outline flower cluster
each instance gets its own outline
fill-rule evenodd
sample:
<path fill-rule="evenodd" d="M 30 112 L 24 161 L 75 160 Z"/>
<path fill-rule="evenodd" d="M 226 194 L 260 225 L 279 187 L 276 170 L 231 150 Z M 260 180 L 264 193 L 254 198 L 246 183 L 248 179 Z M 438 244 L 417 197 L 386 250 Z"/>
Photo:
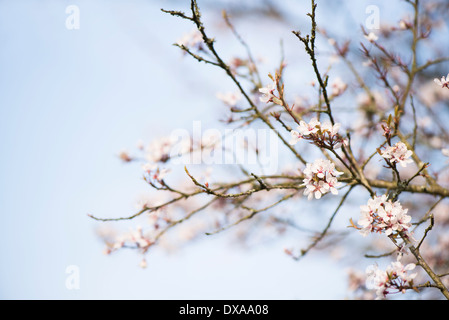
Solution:
<path fill-rule="evenodd" d="M 361 226 L 360 232 L 364 237 L 371 232 L 375 232 L 384 233 L 389 236 L 394 232 L 403 232 L 405 236 L 411 226 L 410 222 L 412 218 L 407 213 L 408 209 L 404 209 L 398 201 L 394 202 L 390 199 L 389 201 L 387 195 L 383 195 L 381 196 L 374 196 L 373 198 L 369 199 L 367 205 L 363 205 L 360 207 L 361 211 L 361 216 L 357 223 Z"/>
<path fill-rule="evenodd" d="M 146 162 L 153 163 L 165 163 L 174 157 L 179 157 L 183 155 L 187 154 L 192 151 L 193 145 L 193 140 L 186 138 L 179 139 L 179 137 L 175 135 L 171 135 L 169 136 L 165 136 L 152 140 L 147 147 L 141 146 L 140 149 L 145 153 L 144 157 Z"/>
<path fill-rule="evenodd" d="M 376 290 L 377 299 L 383 299 L 387 294 L 403 292 L 404 294 L 407 289 L 413 289 L 413 281 L 417 274 L 418 273 L 409 274 L 407 273 L 415 268 L 415 264 L 411 263 L 405 266 L 400 262 L 401 255 L 399 255 L 396 261 L 391 263 L 384 271 L 376 265 L 369 266 L 366 271 L 367 277 L 367 287 Z"/>
<path fill-rule="evenodd" d="M 399 163 L 402 167 L 406 167 L 408 163 L 412 163 L 413 162 L 410 158 L 413 153 L 412 151 L 407 149 L 407 147 L 404 143 L 400 142 L 397 142 L 396 144 L 392 146 L 388 146 L 385 150 L 381 151 L 382 156 L 390 161 L 390 163 Z"/>
<path fill-rule="evenodd" d="M 145 163 L 142 167 L 143 170 L 145 174 L 144 173 L 144 178 L 148 183 L 152 184 L 155 182 L 162 183 L 163 179 L 170 170 L 166 168 L 160 168 L 157 164 L 151 163 Z"/>
<path fill-rule="evenodd" d="M 319 147 L 331 149 L 336 149 L 342 146 L 345 142 L 341 135 L 338 132 L 341 126 L 341 123 L 335 123 L 334 125 L 329 121 L 322 123 L 315 118 L 312 118 L 308 124 L 304 121 L 300 121 L 297 131 L 293 130 L 291 132 L 291 137 L 290 144 L 294 145 L 301 139 L 309 140 L 310 141 Z"/>
<path fill-rule="evenodd" d="M 336 170 L 334 165 L 331 161 L 322 159 L 318 159 L 311 163 L 307 163 L 306 167 L 303 172 L 304 176 L 303 182 L 302 186 L 306 186 L 305 187 L 304 195 L 307 195 L 309 200 L 315 196 L 316 199 L 320 199 L 322 195 L 326 194 L 330 191 L 334 195 L 338 194 L 337 187 L 341 185 L 336 178 L 343 173 Z"/>
<path fill-rule="evenodd" d="M 126 246 L 134 247 L 140 249 L 144 254 L 153 243 L 154 245 L 154 241 L 147 236 L 143 234 L 142 227 L 138 226 L 136 230 L 132 230 L 127 234 L 122 235 L 107 243 L 107 246 L 104 252 L 105 254 L 109 254 Z"/>

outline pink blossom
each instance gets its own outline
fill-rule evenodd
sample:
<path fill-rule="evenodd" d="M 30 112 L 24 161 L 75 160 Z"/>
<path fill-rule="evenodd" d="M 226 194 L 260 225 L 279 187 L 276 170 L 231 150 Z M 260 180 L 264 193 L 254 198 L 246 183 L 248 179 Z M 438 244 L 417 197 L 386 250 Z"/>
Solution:
<path fill-rule="evenodd" d="M 186 34 L 183 35 L 177 42 L 178 45 L 183 46 L 190 48 L 194 48 L 201 49 L 202 47 L 203 41 L 202 34 L 196 29 L 195 29 L 190 32 Z"/>
<path fill-rule="evenodd" d="M 320 199 L 322 195 L 326 194 L 330 191 L 334 195 L 338 194 L 338 188 L 341 184 L 336 178 L 343 173 L 336 170 L 334 165 L 331 161 L 322 159 L 318 159 L 311 163 L 307 163 L 305 168 L 303 172 L 305 177 L 303 180 L 302 186 L 306 186 L 305 187 L 304 195 L 307 195 L 310 201 L 314 196 L 316 199 Z"/>
<path fill-rule="evenodd" d="M 230 92 L 226 93 L 217 93 L 216 97 L 222 101 L 222 102 L 231 107 L 236 106 L 237 102 L 242 98 L 242 95 L 239 93 L 233 92 Z"/>
<path fill-rule="evenodd" d="M 304 121 L 300 121 L 300 123 L 298 127 L 298 132 L 302 135 L 304 136 L 316 133 L 318 131 L 321 124 L 316 118 L 312 118 L 309 123 L 307 123 Z"/>
<path fill-rule="evenodd" d="M 376 290 L 377 299 L 383 299 L 387 294 L 403 292 L 404 294 L 406 290 L 413 286 L 413 281 L 417 274 L 418 273 L 409 274 L 407 273 L 415 268 L 415 264 L 411 263 L 404 266 L 400 261 L 402 255 L 398 255 L 397 261 L 393 262 L 384 270 L 381 269 L 376 265 L 369 266 L 366 270 L 367 278 L 367 287 Z"/>
<path fill-rule="evenodd" d="M 397 142 L 394 146 L 389 146 L 382 152 L 382 156 L 387 159 L 392 163 L 399 163 L 402 167 L 406 167 L 408 163 L 412 163 L 414 161 L 411 159 L 409 159 L 413 153 L 411 150 L 408 150 L 405 144 L 401 142 Z"/>
<path fill-rule="evenodd" d="M 315 118 L 312 118 L 309 123 L 304 122 L 306 121 L 301 120 L 297 129 L 291 131 L 291 137 L 290 144 L 293 145 L 297 143 L 301 138 L 308 140 L 317 145 L 321 147 L 325 147 L 335 149 L 339 148 L 345 142 L 338 132 L 342 124 L 338 123 L 333 124 L 329 121 L 322 123 Z"/>
<path fill-rule="evenodd" d="M 374 196 L 373 198 L 369 199 L 367 205 L 360 206 L 361 214 L 358 224 L 361 226 L 360 233 L 365 236 L 372 232 L 386 233 L 386 235 L 390 235 L 394 232 L 408 232 L 408 230 L 411 226 L 411 217 L 407 215 L 408 209 L 404 209 L 398 201 L 393 202 L 392 200 L 388 200 L 387 194 L 380 196 Z"/>
<path fill-rule="evenodd" d="M 347 88 L 347 84 L 345 82 L 344 83 L 340 77 L 337 77 L 331 86 L 332 88 L 332 95 L 334 96 L 338 96 L 342 94 Z"/>

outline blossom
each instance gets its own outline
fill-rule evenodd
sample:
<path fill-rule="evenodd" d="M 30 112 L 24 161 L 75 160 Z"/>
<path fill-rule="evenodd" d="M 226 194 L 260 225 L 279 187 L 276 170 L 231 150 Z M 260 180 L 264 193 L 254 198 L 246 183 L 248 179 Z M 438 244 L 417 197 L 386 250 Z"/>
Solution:
<path fill-rule="evenodd" d="M 300 133 L 294 130 L 291 130 L 291 140 L 289 142 L 290 145 L 295 145 L 301 138 L 302 137 Z"/>
<path fill-rule="evenodd" d="M 143 139 L 142 141 L 141 139 L 137 141 L 136 145 L 137 149 L 142 150 L 144 150 L 145 146 L 144 145 Z"/>
<path fill-rule="evenodd" d="M 337 135 L 341 125 L 340 123 L 335 123 L 333 126 L 332 123 L 329 121 L 327 121 L 321 125 L 321 130 L 324 134 L 327 133 L 328 133 L 329 136 L 333 136 Z"/>
<path fill-rule="evenodd" d="M 140 248 L 146 248 L 150 246 L 153 242 L 143 234 L 143 231 L 141 226 L 137 226 L 136 230 L 131 230 L 129 237 L 129 241 L 135 243 L 136 246 Z"/>
<path fill-rule="evenodd" d="M 259 92 L 263 93 L 263 95 L 264 96 L 260 97 L 260 101 L 264 102 L 265 103 L 272 102 L 274 97 L 275 97 L 273 93 L 276 88 L 276 84 L 274 82 L 267 85 L 268 86 L 259 89 Z"/>
<path fill-rule="evenodd" d="M 365 37 L 368 41 L 373 42 L 378 40 L 378 36 L 376 35 L 372 32 L 371 32 L 367 35 L 365 35 Z"/>
<path fill-rule="evenodd" d="M 413 270 L 416 266 L 415 264 L 411 263 L 404 266 L 400 260 L 402 256 L 398 254 L 397 260 L 393 262 L 384 270 L 381 269 L 376 265 L 369 266 L 366 270 L 367 279 L 366 280 L 367 287 L 376 290 L 377 299 L 382 299 L 388 294 L 401 292 L 405 293 L 406 289 L 413 287 L 413 281 L 417 274 L 418 273 L 408 274 L 408 271 Z"/>
<path fill-rule="evenodd" d="M 307 195 L 309 200 L 315 197 L 315 199 L 320 199 L 322 195 L 330 192 L 335 195 L 339 193 L 337 189 L 341 184 L 337 179 L 337 177 L 344 173 L 340 172 L 335 169 L 335 165 L 331 161 L 322 159 L 317 159 L 312 163 L 307 163 L 306 167 L 303 171 L 304 177 L 302 186 L 306 186 L 305 187 L 304 195 Z"/>
<path fill-rule="evenodd" d="M 401 30 L 405 30 L 410 28 L 410 23 L 405 21 L 406 20 L 402 20 L 402 18 L 399 22 L 399 29 Z"/>
<path fill-rule="evenodd" d="M 174 157 L 178 157 L 187 153 L 191 150 L 192 146 L 192 142 L 190 138 L 186 137 L 179 138 L 178 136 L 174 135 L 162 137 L 153 140 L 148 146 L 145 151 L 145 160 L 151 163 L 155 163 L 159 162 L 164 163 L 173 158 Z"/>
<path fill-rule="evenodd" d="M 316 118 L 312 118 L 310 122 L 308 123 L 307 123 L 304 121 L 300 121 L 300 123 L 298 127 L 298 132 L 302 135 L 308 135 L 316 133 L 321 125 L 321 124 Z"/>
<path fill-rule="evenodd" d="M 337 77 L 331 86 L 332 88 L 332 95 L 334 96 L 338 96 L 342 94 L 347 88 L 347 84 L 345 82 L 344 83 L 340 77 Z"/>
<path fill-rule="evenodd" d="M 229 92 L 227 93 L 217 93 L 216 96 L 219 99 L 224 103 L 229 106 L 236 106 L 237 103 L 242 97 L 241 93 Z"/>
<path fill-rule="evenodd" d="M 123 247 L 124 247 L 126 239 L 124 236 L 119 236 L 112 245 L 112 249 L 115 250 L 117 250 Z"/>
<path fill-rule="evenodd" d="M 143 176 L 147 182 L 152 182 L 154 181 L 161 182 L 170 170 L 166 168 L 162 168 L 162 169 L 157 166 L 157 164 L 151 163 L 146 163 L 142 165 L 143 172 L 144 171 L 145 172 L 147 176 Z"/>
<path fill-rule="evenodd" d="M 139 266 L 143 269 L 145 269 L 147 266 L 147 262 L 145 258 L 143 258 L 139 264 Z"/>
<path fill-rule="evenodd" d="M 366 281 L 365 274 L 362 272 L 352 268 L 350 268 L 346 270 L 346 271 L 348 275 L 348 289 L 351 291 L 355 291 L 360 288 L 364 287 Z"/>
<path fill-rule="evenodd" d="M 147 153 L 145 157 L 148 162 L 166 162 L 170 157 L 170 151 L 174 143 L 170 137 L 161 137 L 161 138 L 153 140 L 149 145 L 147 149 Z"/>
<path fill-rule="evenodd" d="M 404 143 L 400 142 L 399 142 L 392 146 L 388 146 L 381 154 L 384 158 L 388 159 L 391 163 L 399 163 L 402 167 L 406 167 L 407 164 L 413 162 L 410 158 L 413 152 L 412 151 L 407 149 L 407 147 Z"/>
<path fill-rule="evenodd" d="M 445 87 L 449 89 L 449 73 L 446 78 L 445 76 L 444 78 L 444 76 L 440 79 L 435 78 L 434 81 L 437 84 L 443 88 Z"/>
<path fill-rule="evenodd" d="M 186 34 L 185 34 L 177 41 L 177 45 L 187 47 L 194 48 L 195 46 L 199 51 L 202 47 L 203 40 L 202 35 L 197 29 L 195 29 L 190 32 Z"/>
<path fill-rule="evenodd" d="M 329 121 L 322 123 L 315 118 L 312 118 L 309 123 L 304 122 L 306 121 L 301 120 L 296 130 L 291 130 L 291 137 L 290 144 L 293 145 L 297 143 L 302 138 L 310 141 L 320 147 L 325 147 L 335 149 L 340 147 L 344 143 L 344 139 L 338 134 L 341 124 L 337 123 L 333 124 Z"/>
<path fill-rule="evenodd" d="M 411 217 L 407 215 L 408 209 L 404 209 L 398 200 L 394 202 L 385 195 L 379 196 L 375 196 L 369 199 L 367 204 L 360 206 L 361 214 L 358 223 L 361 226 L 360 233 L 365 236 L 372 232 L 384 233 L 389 236 L 395 232 L 403 232 L 407 233 L 409 228 L 411 227 Z"/>
<path fill-rule="evenodd" d="M 442 154 L 447 157 L 449 157 L 449 149 L 447 149 L 443 148 L 442 150 Z"/>
<path fill-rule="evenodd" d="M 112 235 L 105 239 L 107 246 L 103 253 L 107 254 L 111 254 L 111 253 L 126 247 L 133 247 L 144 253 L 148 250 L 150 246 L 154 244 L 154 241 L 150 239 L 149 235 L 144 235 L 142 227 L 138 226 L 135 230 L 131 229 L 130 232 L 123 234 L 118 236 Z M 140 266 L 144 267 L 143 265 Z"/>
<path fill-rule="evenodd" d="M 124 150 L 120 152 L 118 156 L 121 160 L 125 162 L 129 162 L 133 160 L 133 159 L 129 154 L 127 151 Z"/>

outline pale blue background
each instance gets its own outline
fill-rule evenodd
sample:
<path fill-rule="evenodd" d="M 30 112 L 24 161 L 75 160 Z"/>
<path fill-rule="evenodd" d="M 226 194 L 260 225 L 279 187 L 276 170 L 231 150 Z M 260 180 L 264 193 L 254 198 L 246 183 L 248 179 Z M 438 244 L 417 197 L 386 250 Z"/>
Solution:
<path fill-rule="evenodd" d="M 284 254 L 280 245 L 261 247 L 250 253 L 229 247 L 224 236 L 209 237 L 204 241 L 170 256 L 158 251 L 149 256 L 147 270 L 138 269 L 139 257 L 132 252 L 109 256 L 102 255 L 103 245 L 94 233 L 98 223 L 88 218 L 88 212 L 100 216 L 122 216 L 133 212 L 136 195 L 146 187 L 139 178 L 139 168 L 124 165 L 115 157 L 122 148 L 133 148 L 139 139 L 149 140 L 155 135 L 168 133 L 175 128 L 190 128 L 193 120 L 216 121 L 218 104 L 211 108 L 210 102 L 216 92 L 232 88 L 222 74 L 190 59 L 183 59 L 179 51 L 171 44 L 193 28 L 190 24 L 160 12 L 160 8 L 187 10 L 179 2 L 157 1 L 5 1 L 0 1 L 0 188 L 0 298 L 5 299 L 313 299 L 341 299 L 346 295 L 344 270 L 333 264 L 330 258 L 312 256 L 299 263 L 293 261 Z M 290 28 L 281 24 L 259 25 L 261 29 L 250 42 L 258 49 L 268 48 L 262 28 L 279 28 L 281 38 L 292 40 Z M 67 30 L 65 26 L 65 8 L 72 3 L 79 6 L 81 15 L 80 30 Z M 70 264 L 80 267 L 80 290 L 69 290 L 65 287 L 66 269 Z M 279 57 L 278 38 L 274 47 L 265 53 L 273 62 Z M 304 15 L 310 8 L 299 9 L 295 7 L 296 13 Z M 245 27 L 255 26 L 255 20 L 248 20 Z M 199 96 L 195 89 L 201 88 L 206 97 Z M 362 5 L 355 11 L 364 14 Z M 293 24 L 304 25 L 304 19 Z"/>

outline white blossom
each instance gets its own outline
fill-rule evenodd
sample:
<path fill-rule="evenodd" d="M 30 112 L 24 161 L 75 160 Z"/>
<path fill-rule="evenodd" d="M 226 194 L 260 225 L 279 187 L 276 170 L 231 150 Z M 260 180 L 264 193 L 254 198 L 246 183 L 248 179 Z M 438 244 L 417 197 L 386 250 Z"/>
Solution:
<path fill-rule="evenodd" d="M 148 162 L 164 162 L 169 158 L 170 152 L 171 149 L 173 145 L 173 140 L 168 137 L 161 137 L 161 138 L 153 140 L 149 145 L 147 149 L 147 153 L 145 157 Z"/>
<path fill-rule="evenodd" d="M 447 157 L 449 157 L 449 149 L 447 149 L 443 148 L 442 150 L 442 154 Z"/>
<path fill-rule="evenodd" d="M 324 147 L 336 149 L 340 147 L 345 142 L 343 138 L 338 134 L 341 124 L 339 123 L 332 124 L 329 120 L 322 123 L 315 118 L 312 118 L 309 123 L 304 122 L 306 121 L 301 120 L 296 130 L 291 130 L 291 137 L 290 144 L 293 145 L 297 143 L 302 138 L 310 141 L 320 147 Z"/>
<path fill-rule="evenodd" d="M 360 206 L 360 218 L 357 223 L 361 226 L 360 233 L 365 236 L 372 232 L 386 233 L 386 235 L 390 235 L 394 232 L 408 232 L 408 230 L 411 226 L 411 216 L 407 215 L 408 209 L 404 209 L 401 205 L 399 201 L 395 201 L 389 200 L 387 195 L 380 196 L 375 196 L 369 199 L 367 205 Z"/>
<path fill-rule="evenodd" d="M 131 230 L 129 237 L 129 240 L 134 243 L 140 248 L 144 248 L 147 247 L 153 243 L 148 239 L 148 238 L 143 235 L 142 228 L 141 226 L 137 226 L 136 230 Z"/>
<path fill-rule="evenodd" d="M 317 132 L 318 131 L 321 124 L 316 118 L 312 118 L 309 123 L 307 123 L 304 121 L 300 121 L 300 123 L 297 129 L 300 134 L 304 136 L 312 134 Z"/>
<path fill-rule="evenodd" d="M 321 126 L 321 130 L 323 133 L 327 133 L 331 136 L 333 136 L 337 135 L 341 125 L 340 123 L 335 123 L 333 126 L 332 123 L 329 121 L 325 121 Z"/>
<path fill-rule="evenodd" d="M 413 162 L 410 158 L 413 153 L 411 150 L 408 150 L 405 144 L 401 142 L 397 142 L 394 146 L 389 146 L 383 151 L 382 152 L 382 156 L 387 159 L 392 163 L 399 163 L 402 167 L 406 167 L 408 163 L 412 163 Z"/>
<path fill-rule="evenodd" d="M 264 96 L 260 97 L 260 101 L 264 102 L 265 103 L 272 102 L 274 97 L 273 93 L 276 88 L 276 84 L 274 82 L 267 85 L 268 86 L 259 89 L 259 92 L 263 93 L 263 95 Z"/>
<path fill-rule="evenodd" d="M 236 106 L 237 102 L 242 98 L 242 95 L 240 93 L 236 92 L 230 92 L 226 93 L 217 93 L 216 96 L 219 99 L 224 103 L 229 106 Z"/>
<path fill-rule="evenodd" d="M 443 88 L 445 87 L 449 89 L 449 73 L 446 78 L 445 76 L 444 78 L 444 76 L 440 79 L 435 78 L 434 81 L 437 84 Z"/>
<path fill-rule="evenodd" d="M 145 269 L 147 266 L 147 262 L 145 258 L 143 258 L 139 264 L 139 266 L 143 269 Z"/>
<path fill-rule="evenodd" d="M 203 41 L 202 34 L 196 29 L 195 29 L 190 32 L 183 35 L 177 42 L 178 45 L 183 46 L 190 48 L 194 48 L 195 47 L 199 49 L 202 45 Z"/>
<path fill-rule="evenodd" d="M 365 37 L 368 41 L 373 42 L 378 40 L 378 36 L 375 33 L 371 32 L 367 35 L 365 35 Z"/>
<path fill-rule="evenodd" d="M 400 260 L 402 255 L 398 255 L 397 261 L 393 262 L 384 270 L 381 269 L 376 265 L 369 266 L 366 270 L 367 279 L 366 280 L 367 287 L 376 291 L 377 299 L 382 299 L 388 294 L 401 292 L 405 294 L 406 289 L 413 285 L 413 281 L 417 274 L 418 273 L 409 274 L 407 273 L 415 268 L 415 264 L 411 263 L 404 266 Z"/>
<path fill-rule="evenodd" d="M 348 85 L 344 82 L 342 80 L 340 77 L 337 77 L 331 86 L 332 88 L 332 95 L 334 96 L 338 96 L 342 94 L 347 88 Z"/>
<path fill-rule="evenodd" d="M 404 30 L 408 29 L 408 23 L 405 21 L 401 19 L 399 22 L 399 28 L 402 30 Z"/>
<path fill-rule="evenodd" d="M 290 145 L 295 145 L 301 138 L 302 137 L 300 133 L 294 130 L 292 130 L 291 133 L 291 140 L 289 142 Z"/>
<path fill-rule="evenodd" d="M 322 159 L 318 159 L 311 163 L 307 163 L 305 168 L 303 172 L 305 178 L 303 180 L 303 184 L 302 184 L 305 188 L 304 195 L 307 195 L 309 200 L 315 197 L 315 199 L 320 199 L 322 195 L 330 192 L 335 195 L 339 193 L 337 188 L 342 184 L 336 178 L 344 172 L 340 172 L 335 169 L 335 165 L 331 161 Z"/>

